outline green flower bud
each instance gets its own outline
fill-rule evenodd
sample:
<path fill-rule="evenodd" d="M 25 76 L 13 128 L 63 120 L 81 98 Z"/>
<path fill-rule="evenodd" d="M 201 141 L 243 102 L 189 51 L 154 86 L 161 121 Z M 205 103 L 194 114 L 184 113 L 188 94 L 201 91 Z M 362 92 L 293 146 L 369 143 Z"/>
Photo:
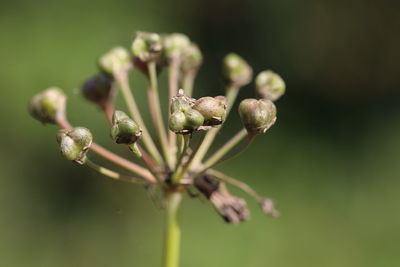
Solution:
<path fill-rule="evenodd" d="M 177 95 L 172 97 L 171 101 L 170 112 L 173 113 L 178 110 L 181 111 L 186 111 L 190 109 L 193 105 L 195 101 L 195 99 L 191 98 L 186 96 L 183 89 L 179 89 Z"/>
<path fill-rule="evenodd" d="M 258 74 L 255 81 L 257 94 L 262 98 L 267 99 L 274 101 L 280 98 L 285 92 L 285 83 L 281 77 L 277 74 L 271 70 L 267 70 L 262 72 Z"/>
<path fill-rule="evenodd" d="M 225 118 L 226 114 L 226 110 L 225 97 L 220 96 L 215 98 L 211 97 L 203 97 L 197 100 L 196 101 L 193 107 L 193 109 L 194 109 L 200 112 L 204 118 L 204 125 L 207 126 L 213 126 L 222 124 Z"/>
<path fill-rule="evenodd" d="M 276 119 L 276 108 L 272 101 L 263 99 L 259 100 L 253 99 L 245 99 L 240 103 L 239 108 L 239 114 L 241 118 L 242 122 L 249 133 L 250 134 L 257 134 L 266 132 L 274 123 Z"/>
<path fill-rule="evenodd" d="M 142 131 L 139 126 L 122 111 L 115 111 L 113 115 L 113 124 L 111 128 L 111 136 L 114 141 L 118 144 L 125 144 L 129 145 L 133 144 L 138 140 L 142 133 Z"/>
<path fill-rule="evenodd" d="M 186 117 L 187 123 L 185 128 L 190 131 L 193 131 L 204 124 L 204 118 L 200 112 L 194 109 L 190 109 L 184 112 L 184 113 Z"/>
<path fill-rule="evenodd" d="M 30 114 L 36 119 L 44 123 L 56 123 L 56 121 L 64 118 L 65 116 L 66 96 L 61 89 L 56 87 L 52 87 L 34 96 L 31 100 L 28 107 Z"/>
<path fill-rule="evenodd" d="M 132 65 L 131 60 L 131 56 L 128 51 L 128 50 L 122 47 L 115 47 L 108 52 L 99 59 L 99 65 L 102 71 L 103 71 L 112 75 L 116 72 L 126 71 L 130 69 Z"/>
<path fill-rule="evenodd" d="M 251 67 L 249 65 L 243 58 L 236 54 L 230 53 L 224 58 L 223 65 L 223 72 L 229 82 L 233 85 L 237 87 L 241 87 L 246 85 L 251 82 L 253 72 Z"/>
<path fill-rule="evenodd" d="M 174 132 L 177 133 L 181 133 L 185 132 L 185 128 L 187 121 L 184 112 L 177 110 L 170 116 L 169 123 L 169 129 Z"/>
<path fill-rule="evenodd" d="M 185 47 L 182 52 L 181 61 L 181 71 L 185 74 L 193 71 L 197 71 L 201 64 L 202 64 L 203 58 L 202 54 L 200 50 L 196 44 L 192 43 L 191 44 Z"/>
<path fill-rule="evenodd" d="M 137 32 L 131 48 L 133 55 L 138 58 L 142 61 L 146 63 L 158 59 L 161 51 L 162 51 L 162 41 L 160 35 L 156 33 L 141 32 Z"/>
<path fill-rule="evenodd" d="M 81 91 L 84 97 L 88 100 L 96 104 L 101 105 L 105 104 L 112 98 L 112 94 L 113 78 L 106 73 L 102 72 L 86 81 L 82 86 Z"/>
<path fill-rule="evenodd" d="M 93 138 L 91 132 L 87 128 L 81 127 L 77 127 L 67 130 L 64 129 L 59 131 L 57 135 L 57 142 L 59 143 L 62 154 L 69 160 L 74 161 L 80 164 L 84 164 L 86 160 L 86 154 L 92 142 Z"/>
<path fill-rule="evenodd" d="M 163 36 L 164 53 L 168 61 L 174 58 L 179 58 L 183 52 L 183 51 L 186 47 L 190 45 L 190 41 L 188 37 L 186 35 L 179 33 L 174 33 Z"/>

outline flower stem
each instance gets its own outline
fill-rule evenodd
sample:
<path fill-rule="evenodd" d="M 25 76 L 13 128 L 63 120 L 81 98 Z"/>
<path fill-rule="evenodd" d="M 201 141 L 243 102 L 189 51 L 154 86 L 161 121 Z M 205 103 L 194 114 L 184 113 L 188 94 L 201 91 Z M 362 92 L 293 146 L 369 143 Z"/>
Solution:
<path fill-rule="evenodd" d="M 182 86 L 185 92 L 185 95 L 189 97 L 192 97 L 194 81 L 196 76 L 196 71 L 190 71 L 190 72 L 183 76 L 182 81 Z"/>
<path fill-rule="evenodd" d="M 182 192 L 171 192 L 173 193 L 168 193 L 167 200 L 166 218 L 165 231 L 164 256 L 163 261 L 163 267 L 179 267 L 180 242 L 180 235 L 181 235 L 177 217 L 179 208 L 182 198 Z"/>
<path fill-rule="evenodd" d="M 115 77 L 121 90 L 129 110 L 132 117 L 138 124 L 142 130 L 142 139 L 144 144 L 148 150 L 150 154 L 154 159 L 157 163 L 162 164 L 163 160 L 156 147 L 153 141 L 149 132 L 146 127 L 144 122 L 141 116 L 132 92 L 129 85 L 127 73 L 115 73 Z"/>
<path fill-rule="evenodd" d="M 152 115 L 159 138 L 164 157 L 169 167 L 172 168 L 172 159 L 170 156 L 170 152 L 168 144 L 166 131 L 164 127 L 160 104 L 158 92 L 158 86 L 156 70 L 156 62 L 149 62 L 148 67 L 150 82 L 150 87 L 148 91 L 149 103 L 150 107 L 150 111 Z"/>
<path fill-rule="evenodd" d="M 168 69 L 169 90 L 168 109 L 169 118 L 171 114 L 170 115 L 170 111 L 171 101 L 172 97 L 176 95 L 178 91 L 179 71 L 180 62 L 179 58 L 173 58 Z M 176 147 L 176 141 L 177 137 L 176 134 L 171 131 L 169 131 L 169 137 L 168 135 L 170 148 L 173 149 Z"/>
<path fill-rule="evenodd" d="M 150 183 L 145 179 L 137 177 L 127 176 L 114 171 L 98 165 L 90 160 L 88 158 L 85 163 L 85 165 L 86 165 L 99 173 L 104 175 L 112 179 L 125 181 L 127 182 L 143 184 L 144 183 Z"/>

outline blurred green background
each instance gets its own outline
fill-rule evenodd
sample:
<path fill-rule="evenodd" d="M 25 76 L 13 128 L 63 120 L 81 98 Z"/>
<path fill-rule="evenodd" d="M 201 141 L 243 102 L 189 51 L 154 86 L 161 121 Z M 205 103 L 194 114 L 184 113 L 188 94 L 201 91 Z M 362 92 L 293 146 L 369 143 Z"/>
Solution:
<path fill-rule="evenodd" d="M 0 266 L 96 266 L 160 266 L 163 213 L 155 208 L 142 188 L 112 181 L 68 162 L 61 157 L 55 141 L 55 126 L 42 126 L 27 115 L 26 104 L 32 95 L 49 86 L 56 85 L 64 88 L 69 97 L 68 111 L 71 121 L 76 125 L 86 126 L 93 130 L 96 140 L 115 151 L 127 153 L 109 141 L 107 124 L 99 111 L 83 100 L 76 90 L 86 78 L 96 73 L 96 58 L 114 45 L 129 45 L 136 30 L 186 33 L 202 48 L 205 58 L 196 86 L 196 96 L 223 94 L 223 84 L 220 72 L 221 60 L 227 52 L 237 52 L 247 59 L 257 72 L 270 68 L 281 74 L 287 83 L 287 93 L 278 103 L 278 122 L 267 134 L 257 139 L 252 147 L 239 158 L 223 165 L 219 169 L 252 185 L 261 193 L 274 199 L 283 216 L 277 219 L 266 218 L 254 203 L 239 191 L 233 191 L 247 198 L 252 212 L 252 220 L 239 226 L 225 225 L 206 201 L 185 199 L 181 215 L 183 233 L 182 266 L 279 267 L 337 267 L 400 266 L 400 216 L 399 212 L 400 194 L 400 74 L 398 64 L 400 60 L 400 1 L 341 1 L 306 0 L 268 1 L 209 0 L 197 1 L 123 1 L 100 1 L 1 0 L 0 5 L 1 58 L 0 77 L 0 213 Z M 218 139 L 219 144 L 241 127 L 237 115 L 231 117 Z M 140 99 L 144 100 L 145 80 L 136 72 L 133 76 L 133 87 Z M 251 97 L 255 93 L 251 85 L 241 91 L 240 97 Z"/>

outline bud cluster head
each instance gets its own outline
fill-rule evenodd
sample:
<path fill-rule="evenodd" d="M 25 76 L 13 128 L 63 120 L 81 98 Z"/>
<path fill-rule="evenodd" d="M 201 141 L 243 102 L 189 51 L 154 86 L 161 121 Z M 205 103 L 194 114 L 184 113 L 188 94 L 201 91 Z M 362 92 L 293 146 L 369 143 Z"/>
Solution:
<path fill-rule="evenodd" d="M 122 47 L 115 47 L 108 52 L 99 59 L 99 65 L 102 71 L 103 71 L 111 75 L 112 75 L 116 72 L 121 72 L 126 71 L 130 69 L 132 65 L 131 60 L 131 56 L 128 51 L 128 50 Z"/>
<path fill-rule="evenodd" d="M 171 105 L 171 114 L 169 122 L 169 129 L 174 132 L 178 134 L 191 134 L 204 124 L 204 118 L 200 112 L 192 108 L 195 102 L 195 99 L 185 96 L 183 90 L 179 89 L 178 95 L 172 98 Z"/>
<path fill-rule="evenodd" d="M 194 103 L 193 108 L 198 111 L 203 115 L 204 119 L 204 126 L 214 126 L 222 124 L 225 119 L 226 115 L 226 101 L 225 97 L 221 96 L 213 97 L 206 96 L 199 99 Z"/>
<path fill-rule="evenodd" d="M 281 97 L 285 92 L 285 83 L 283 79 L 276 73 L 270 70 L 269 70 L 261 72 L 257 76 L 255 82 L 257 94 L 262 98 L 272 100 L 270 101 L 275 101 Z"/>
<path fill-rule="evenodd" d="M 134 56 L 140 59 L 140 61 L 147 63 L 147 62 L 159 60 L 160 54 L 162 50 L 163 46 L 162 45 L 162 41 L 160 35 L 156 33 L 142 32 L 137 32 L 134 40 L 133 41 L 131 49 Z"/>
<path fill-rule="evenodd" d="M 163 39 L 163 51 L 168 62 L 169 60 L 180 58 L 182 53 L 183 53 L 184 49 L 190 45 L 190 39 L 185 35 L 181 33 L 171 33 L 173 34 L 168 34 L 163 36 L 162 41 Z"/>
<path fill-rule="evenodd" d="M 118 110 L 114 112 L 112 120 L 111 135 L 112 139 L 118 144 L 125 144 L 129 145 L 133 144 L 141 137 L 142 131 L 135 121 L 130 118 L 122 111 Z"/>
<path fill-rule="evenodd" d="M 67 130 L 64 129 L 59 131 L 57 135 L 57 141 L 60 147 L 61 153 L 69 160 L 74 161 L 80 164 L 84 164 L 86 160 L 86 154 L 92 142 L 93 138 L 91 132 L 87 128 L 81 127 L 77 127 Z"/>
<path fill-rule="evenodd" d="M 226 55 L 223 62 L 223 72 L 226 78 L 233 86 L 240 87 L 244 86 L 250 83 L 252 78 L 253 72 L 252 68 L 250 66 L 243 58 L 238 55 L 234 53 L 229 53 L 231 54 Z"/>
<path fill-rule="evenodd" d="M 102 105 L 108 102 L 112 99 L 112 89 L 114 80 L 112 76 L 104 72 L 102 72 L 97 75 L 87 80 L 83 85 L 81 89 L 82 94 L 87 100 L 92 102 L 101 106 Z"/>
<path fill-rule="evenodd" d="M 245 99 L 240 103 L 239 108 L 239 114 L 241 118 L 242 122 L 244 126 L 247 130 L 249 134 L 253 135 L 266 132 L 275 122 L 276 118 L 276 108 L 272 101 L 264 99 L 256 100 L 258 99 Z"/>
<path fill-rule="evenodd" d="M 62 90 L 56 87 L 51 87 L 39 93 L 32 98 L 29 104 L 28 108 L 31 115 L 36 119 L 44 123 L 56 123 L 58 119 L 62 119 L 65 117 L 66 97 Z"/>

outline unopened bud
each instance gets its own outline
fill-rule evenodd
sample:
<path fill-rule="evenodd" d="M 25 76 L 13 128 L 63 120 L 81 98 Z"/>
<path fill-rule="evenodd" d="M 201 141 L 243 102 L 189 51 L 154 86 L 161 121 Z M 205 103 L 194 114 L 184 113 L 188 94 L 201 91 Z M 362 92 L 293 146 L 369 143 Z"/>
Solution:
<path fill-rule="evenodd" d="M 267 99 L 274 101 L 280 98 L 285 92 L 285 83 L 281 77 L 273 71 L 268 70 L 262 72 L 258 74 L 255 81 L 257 94 L 262 98 Z"/>
<path fill-rule="evenodd" d="M 81 90 L 84 97 L 88 100 L 98 105 L 102 105 L 108 102 L 112 97 L 113 77 L 108 74 L 103 72 L 86 81 L 83 85 Z"/>
<path fill-rule="evenodd" d="M 34 96 L 31 100 L 28 107 L 30 114 L 36 119 L 44 123 L 55 123 L 59 120 L 64 118 L 65 116 L 66 96 L 61 89 L 56 87 L 52 87 Z"/>
<path fill-rule="evenodd" d="M 204 122 L 204 118 L 201 114 L 201 113 L 196 110 L 189 108 L 188 110 L 182 111 L 178 110 L 173 113 L 170 117 L 169 124 L 169 129 L 174 132 L 178 134 L 188 134 L 192 133 L 197 130 L 200 126 L 202 126 Z"/>
<path fill-rule="evenodd" d="M 87 128 L 81 127 L 77 127 L 67 130 L 64 129 L 59 131 L 57 135 L 57 140 L 60 146 L 60 149 L 63 155 L 69 160 L 74 161 L 80 164 L 84 164 L 86 160 L 86 154 L 92 142 L 93 138 L 91 132 Z"/>
<path fill-rule="evenodd" d="M 219 96 L 214 98 L 212 97 L 203 97 L 197 100 L 196 101 L 193 107 L 193 109 L 197 110 L 198 111 L 203 115 L 204 119 L 204 125 L 209 126 L 213 126 L 222 124 L 225 118 L 226 114 L 226 110 L 225 97 L 223 97 Z"/>
<path fill-rule="evenodd" d="M 181 61 L 181 70 L 183 74 L 189 73 L 190 72 L 197 71 L 201 64 L 202 64 L 203 58 L 202 54 L 200 50 L 196 44 L 192 43 L 191 44 L 185 47 L 182 52 Z"/>
<path fill-rule="evenodd" d="M 141 32 L 137 32 L 131 48 L 132 52 L 134 56 L 139 58 L 141 61 L 146 63 L 152 61 L 157 60 L 162 50 L 162 43 L 160 35 L 156 33 Z"/>
<path fill-rule="evenodd" d="M 186 47 L 190 45 L 190 41 L 188 37 L 185 35 L 181 33 L 174 33 L 163 36 L 164 53 L 168 61 L 175 58 L 179 58 L 183 52 L 183 51 Z"/>
<path fill-rule="evenodd" d="M 132 65 L 131 60 L 131 56 L 128 51 L 128 50 L 122 47 L 115 47 L 101 57 L 100 57 L 99 61 L 99 65 L 102 71 L 103 71 L 112 75 L 116 72 L 119 72 L 126 71 L 130 69 Z"/>
<path fill-rule="evenodd" d="M 183 89 L 179 89 L 177 95 L 172 97 L 171 102 L 170 110 L 171 114 L 175 112 L 176 111 L 186 111 L 190 109 L 194 104 L 195 103 L 195 99 L 189 97 L 184 94 L 184 90 Z"/>
<path fill-rule="evenodd" d="M 243 58 L 238 55 L 234 53 L 230 53 L 224 58 L 223 65 L 223 71 L 226 78 L 231 84 L 237 87 L 241 87 L 246 85 L 251 82 L 253 72 L 250 66 Z"/>
<path fill-rule="evenodd" d="M 245 99 L 240 103 L 239 108 L 239 114 L 241 118 L 242 122 L 244 126 L 250 134 L 257 134 L 266 132 L 274 123 L 276 119 L 276 108 L 272 101 L 263 99 L 258 100 L 254 99 Z"/>
<path fill-rule="evenodd" d="M 142 132 L 139 126 L 123 112 L 118 110 L 114 112 L 112 120 L 113 124 L 111 128 L 111 136 L 114 141 L 118 144 L 125 144 L 129 145 L 133 144 L 138 140 L 142 133 Z"/>

